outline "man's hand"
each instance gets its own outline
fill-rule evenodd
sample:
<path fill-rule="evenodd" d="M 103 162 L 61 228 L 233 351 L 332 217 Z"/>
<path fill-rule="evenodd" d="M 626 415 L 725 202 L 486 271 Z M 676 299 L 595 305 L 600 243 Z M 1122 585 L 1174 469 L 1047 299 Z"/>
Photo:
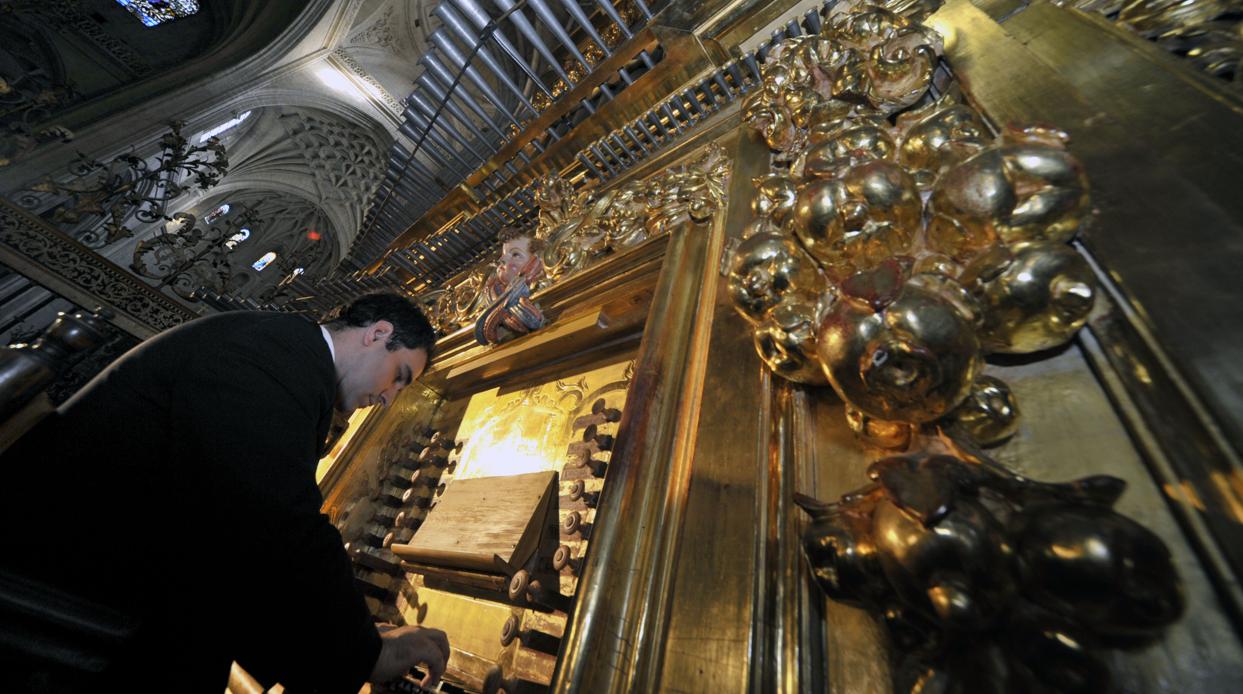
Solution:
<path fill-rule="evenodd" d="M 372 683 L 381 684 L 400 678 L 416 665 L 423 665 L 428 673 L 420 684 L 424 687 L 434 686 L 443 674 L 450 655 L 450 647 L 446 634 L 440 630 L 414 626 L 392 627 L 386 625 L 378 628 L 382 641 L 382 647 L 369 679 Z"/>

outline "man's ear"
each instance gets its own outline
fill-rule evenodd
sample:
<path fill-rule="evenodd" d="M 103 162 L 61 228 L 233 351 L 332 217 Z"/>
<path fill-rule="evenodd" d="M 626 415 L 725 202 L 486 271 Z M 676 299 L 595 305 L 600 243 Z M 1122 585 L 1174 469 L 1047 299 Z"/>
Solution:
<path fill-rule="evenodd" d="M 364 346 L 368 346 L 374 342 L 379 342 L 385 345 L 393 333 L 394 327 L 392 323 L 386 320 L 379 320 L 366 327 L 363 337 L 364 342 Z"/>

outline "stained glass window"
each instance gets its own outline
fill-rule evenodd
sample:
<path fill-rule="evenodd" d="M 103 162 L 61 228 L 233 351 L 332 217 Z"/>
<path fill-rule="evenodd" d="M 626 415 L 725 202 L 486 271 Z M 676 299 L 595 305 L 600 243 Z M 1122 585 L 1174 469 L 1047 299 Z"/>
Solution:
<path fill-rule="evenodd" d="M 276 253 L 271 251 L 270 251 L 258 259 L 252 266 L 257 271 L 261 271 L 276 258 Z"/>
<path fill-rule="evenodd" d="M 240 243 L 248 239 L 250 235 L 250 229 L 244 227 L 226 241 L 226 245 L 231 249 L 236 247 Z"/>
<path fill-rule="evenodd" d="M 221 205 L 211 212 L 204 216 L 205 223 L 210 224 L 214 223 L 218 219 L 229 212 L 232 207 L 226 203 Z"/>
<path fill-rule="evenodd" d="M 201 134 L 198 139 L 200 143 L 205 142 L 209 139 L 217 136 L 241 123 L 251 115 L 252 111 L 247 111 Z"/>
<path fill-rule="evenodd" d="M 195 14 L 199 11 L 199 3 L 195 0 L 116 0 L 146 26 L 153 27 L 165 22 Z"/>

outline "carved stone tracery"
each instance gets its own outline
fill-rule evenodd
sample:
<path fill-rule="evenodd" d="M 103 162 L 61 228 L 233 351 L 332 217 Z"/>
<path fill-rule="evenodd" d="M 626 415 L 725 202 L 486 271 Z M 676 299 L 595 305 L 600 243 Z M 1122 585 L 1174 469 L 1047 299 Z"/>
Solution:
<path fill-rule="evenodd" d="M 349 211 L 351 219 L 356 225 L 361 222 L 365 205 L 378 184 L 385 167 L 385 154 L 376 141 L 358 128 L 341 121 L 304 112 L 293 111 L 281 114 L 280 122 L 288 135 L 290 143 L 304 160 L 306 168 L 315 178 L 320 199 L 344 205 Z"/>
<path fill-rule="evenodd" d="M 135 77 L 142 77 L 151 73 L 153 69 L 149 62 L 126 42 L 104 31 L 100 24 L 82 11 L 81 3 L 71 0 L 41 0 L 37 2 L 21 2 L 15 3 L 19 9 L 34 13 L 46 19 L 59 31 L 71 31 L 86 38 L 115 60 Z"/>
<path fill-rule="evenodd" d="M 392 20 L 394 12 L 394 5 L 389 5 L 373 20 L 363 29 L 350 36 L 349 43 L 352 45 L 390 49 L 394 48 L 396 41 L 392 25 Z"/>

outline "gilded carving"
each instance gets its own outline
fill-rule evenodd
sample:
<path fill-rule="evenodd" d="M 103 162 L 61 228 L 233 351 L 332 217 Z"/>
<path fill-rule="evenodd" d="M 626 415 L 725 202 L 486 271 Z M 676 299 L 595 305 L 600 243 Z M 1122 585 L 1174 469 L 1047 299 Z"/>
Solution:
<path fill-rule="evenodd" d="M 736 246 L 728 271 L 727 290 L 739 312 L 754 324 L 754 339 L 757 352 L 768 367 L 785 378 L 801 383 L 824 384 L 826 380 L 816 349 L 816 326 L 833 297 L 822 293 L 824 284 L 811 258 L 791 239 L 776 233 L 755 233 Z"/>
<path fill-rule="evenodd" d="M 911 424 L 904 422 L 888 421 L 872 417 L 849 405 L 845 405 L 845 418 L 849 427 L 864 445 L 878 448 L 904 450 L 910 445 L 914 432 L 914 428 Z"/>
<path fill-rule="evenodd" d="M 794 235 L 831 278 L 841 280 L 858 271 L 865 270 L 888 258 L 909 253 L 920 223 L 922 204 L 913 178 L 901 166 L 885 160 L 869 160 L 851 167 L 838 177 L 811 177 L 800 186 L 792 216 L 788 224 Z"/>
<path fill-rule="evenodd" d="M 1106 648 L 1137 648 L 1155 642 L 1185 609 L 1181 582 L 1167 549 L 1155 534 L 1111 508 L 1126 487 L 1122 480 L 1101 474 L 1055 485 L 1020 477 L 987 458 L 937 453 L 884 458 L 867 468 L 872 483 L 830 504 L 795 496 L 814 519 L 803 540 L 818 583 L 828 596 L 881 613 L 900 647 L 894 683 L 896 691 L 1045 691 L 1093 693 L 1109 690 L 1110 673 L 1099 657 Z"/>
<path fill-rule="evenodd" d="M 961 303 L 937 285 L 923 282 L 923 275 L 907 280 L 897 262 L 891 261 L 872 271 L 857 274 L 843 284 L 841 296 L 819 325 L 819 355 L 831 383 L 844 400 L 863 413 L 878 419 L 918 423 L 932 421 L 949 413 L 966 398 L 983 362 L 978 337 L 972 327 L 972 315 L 962 309 Z"/>
<path fill-rule="evenodd" d="M 845 47 L 845 57 L 832 80 L 832 97 L 848 101 L 864 99 L 871 105 L 886 114 L 911 106 L 927 91 L 936 59 L 940 55 L 942 47 L 938 36 L 918 23 L 882 7 L 861 2 L 838 3 L 830 13 L 824 34 Z"/>
<path fill-rule="evenodd" d="M 1156 34 L 1173 27 L 1184 27 L 1202 24 L 1211 20 L 1232 10 L 1237 10 L 1237 5 L 1219 0 L 1198 0 L 1190 2 L 1183 0 L 1132 0 L 1123 3 L 1118 12 L 1117 21 L 1144 35 Z"/>
<path fill-rule="evenodd" d="M 911 171 L 922 189 L 927 189 L 946 169 L 984 148 L 989 139 L 986 127 L 974 110 L 946 95 L 920 108 L 904 113 L 898 118 L 897 127 L 902 132 L 898 152 L 898 161 Z"/>
<path fill-rule="evenodd" d="M 1028 353 L 1059 346 L 1067 342 L 1085 322 L 1094 302 L 1095 293 L 1091 270 L 1082 256 L 1064 244 L 1037 242 L 1020 244 L 1008 249 L 1001 249 L 982 263 L 984 267 L 974 286 L 974 292 L 982 304 L 984 320 L 980 331 L 983 348 L 991 352 Z"/>
<path fill-rule="evenodd" d="M 792 166 L 792 173 L 809 177 L 838 177 L 851 166 L 861 162 L 880 159 L 891 159 L 896 145 L 889 127 L 883 119 L 869 116 L 835 117 L 827 109 L 814 114 L 810 123 L 808 140 L 811 146 Z"/>
<path fill-rule="evenodd" d="M 766 313 L 778 305 L 787 293 L 816 293 L 822 284 L 811 258 L 791 239 L 775 233 L 760 233 L 745 239 L 735 250 L 727 284 L 730 296 L 743 316 L 754 322 L 761 321 Z"/>
<path fill-rule="evenodd" d="M 1174 54 L 1186 59 L 1202 71 L 1219 79 L 1237 93 L 1243 93 L 1243 24 L 1240 20 L 1239 3 L 1226 0 L 1053 0 L 1057 4 L 1100 14 L 1152 41 Z"/>
<path fill-rule="evenodd" d="M 998 237 L 1007 243 L 1044 239 L 1057 242 L 1070 241 L 1091 215 L 1087 177 L 1078 161 L 1065 149 L 1066 135 L 1050 128 L 1030 127 L 1024 129 L 1008 128 L 998 143 L 979 152 L 943 174 L 935 184 L 929 209 L 932 214 L 946 219 L 972 238 Z"/>
<path fill-rule="evenodd" d="M 570 183 L 554 174 L 545 175 L 535 184 L 534 193 L 539 209 L 538 223 L 532 232 L 535 251 L 542 263 L 542 274 L 530 282 L 531 293 L 562 280 L 612 254 L 666 233 L 685 221 L 705 222 L 714 214 L 724 199 L 730 164 L 722 147 L 713 142 L 691 161 L 670 167 L 644 180 L 634 181 L 603 191 L 592 188 L 576 191 Z M 493 268 L 490 262 L 487 267 L 476 267 L 469 271 L 455 284 L 440 290 L 431 317 L 438 329 L 446 333 L 476 319 L 480 312 L 498 300 L 500 294 L 486 295 L 485 288 Z"/>
<path fill-rule="evenodd" d="M 801 294 L 800 307 L 810 305 L 809 297 L 835 296 L 836 302 L 823 302 L 816 326 L 819 359 L 830 383 L 852 409 L 875 420 L 919 424 L 945 417 L 968 398 L 986 352 L 1033 352 L 1064 344 L 1083 323 L 1095 297 L 1089 267 L 1065 245 L 1091 218 L 1088 181 L 1060 131 L 1044 127 L 1011 128 L 993 140 L 980 116 L 948 94 L 911 104 L 891 121 L 881 116 L 899 107 L 858 93 L 851 104 L 830 94 L 811 107 L 803 128 L 796 127 L 787 96 L 799 83 L 816 87 L 849 52 L 891 43 L 935 49 L 940 43 L 935 34 L 912 19 L 882 7 L 839 3 L 820 35 L 790 40 L 773 50 L 763 67 L 764 86 L 752 96 L 750 125 L 761 133 L 773 151 L 773 172 L 758 179 L 748 239 L 736 249 L 729 286 L 736 308 L 756 326 L 757 351 L 765 363 L 786 365 L 779 373 L 798 373 L 800 382 L 810 382 L 805 373 L 773 357 L 797 353 L 786 334 L 780 341 L 768 314 L 783 304 L 785 294 Z M 789 123 L 790 131 L 774 139 L 774 123 Z M 814 260 L 813 272 L 790 259 Z"/>
<path fill-rule="evenodd" d="M 928 90 L 937 57 L 942 51 L 940 36 L 908 17 L 881 6 L 852 1 L 835 4 L 819 35 L 791 38 L 774 49 L 762 67 L 762 87 L 744 101 L 743 119 L 760 130 L 771 148 L 788 156 L 801 149 L 808 139 L 805 130 L 819 111 L 829 110 L 833 117 L 855 114 L 889 114 L 916 103 Z M 920 7 L 908 4 L 900 9 L 919 17 Z"/>
<path fill-rule="evenodd" d="M 481 307 L 482 296 L 481 291 L 484 281 L 493 269 L 489 266 L 475 267 L 458 283 L 438 291 L 438 297 L 429 317 L 439 332 L 446 334 L 452 332 L 465 323 L 471 320 Z"/>
<path fill-rule="evenodd" d="M 774 223 L 779 225 L 783 223 L 788 215 L 794 208 L 798 191 L 790 177 L 777 173 L 772 173 L 753 179 L 757 190 L 757 196 L 753 202 L 753 211 L 757 216 L 769 218 Z"/>
<path fill-rule="evenodd" d="M 1017 402 L 1009 386 L 995 376 L 982 375 L 976 379 L 967 398 L 947 419 L 947 427 L 956 427 L 969 438 L 983 446 L 994 446 L 1013 436 L 1019 425 L 1019 411 Z"/>
<path fill-rule="evenodd" d="M 836 5 L 819 35 L 789 40 L 770 52 L 742 116 L 772 150 L 770 174 L 756 178 L 751 220 L 729 263 L 728 292 L 736 310 L 751 324 L 758 358 L 776 375 L 806 385 L 828 382 L 844 404 L 845 421 L 863 446 L 888 456 L 868 468 L 873 483 L 831 504 L 799 499 L 815 520 L 803 543 L 824 592 L 884 616 L 898 652 L 896 691 L 1097 691 L 1106 688 L 1110 672 L 1096 657 L 1102 649 L 1150 643 L 1182 612 L 1181 583 L 1164 546 L 1151 532 L 1111 510 L 1124 485 L 1112 477 L 1092 477 L 1066 484 L 1040 484 L 1014 474 L 980 452 L 1013 437 L 1021 425 L 1018 399 L 1004 382 L 983 373 L 987 353 L 1032 353 L 1064 345 L 1082 327 L 1096 297 L 1092 270 L 1068 243 L 1092 218 L 1088 179 L 1062 132 L 1046 127 L 1010 128 L 995 138 L 980 115 L 949 92 L 927 95 L 940 39 L 917 21 L 934 8 L 917 2 L 885 7 L 845 1 Z"/>
<path fill-rule="evenodd" d="M 754 338 L 757 352 L 766 365 L 775 373 L 791 381 L 817 385 L 826 383 L 825 370 L 817 353 L 816 328 L 828 297 L 802 292 L 788 293 L 761 318 L 754 330 Z"/>

